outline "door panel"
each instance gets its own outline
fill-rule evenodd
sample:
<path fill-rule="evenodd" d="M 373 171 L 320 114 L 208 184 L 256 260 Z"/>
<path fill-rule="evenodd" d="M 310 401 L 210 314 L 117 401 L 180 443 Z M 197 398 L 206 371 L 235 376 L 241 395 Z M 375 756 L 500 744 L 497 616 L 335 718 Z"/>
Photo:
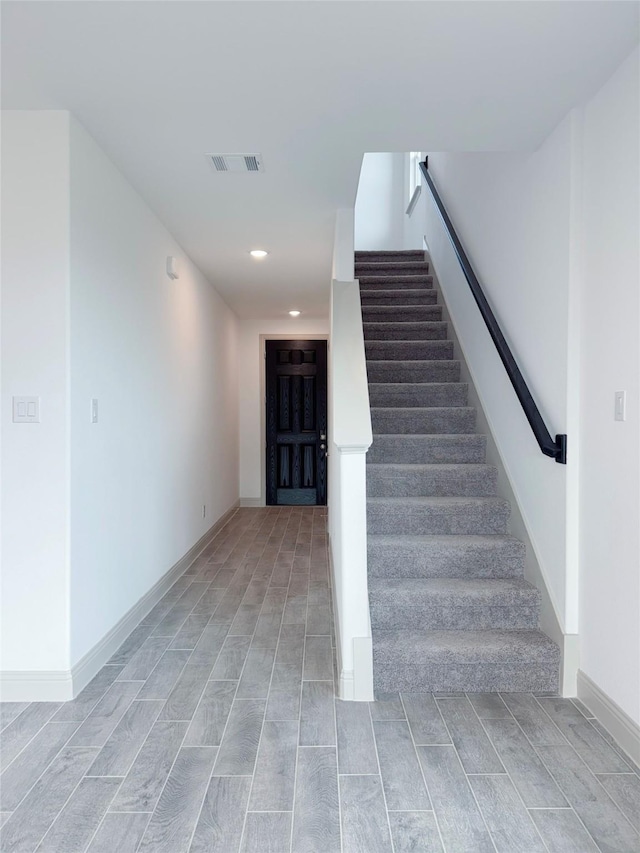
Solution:
<path fill-rule="evenodd" d="M 266 466 L 266 501 L 268 505 L 322 505 L 326 503 L 327 349 L 326 341 L 266 341 L 266 439 L 267 443 Z"/>

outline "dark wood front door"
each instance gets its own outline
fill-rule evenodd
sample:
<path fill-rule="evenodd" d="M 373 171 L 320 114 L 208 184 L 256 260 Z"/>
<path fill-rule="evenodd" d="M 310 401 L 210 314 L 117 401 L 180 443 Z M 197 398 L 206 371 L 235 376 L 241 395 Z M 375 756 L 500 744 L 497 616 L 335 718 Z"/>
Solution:
<path fill-rule="evenodd" d="M 318 340 L 266 341 L 266 505 L 326 505 L 327 403 L 327 342 Z"/>

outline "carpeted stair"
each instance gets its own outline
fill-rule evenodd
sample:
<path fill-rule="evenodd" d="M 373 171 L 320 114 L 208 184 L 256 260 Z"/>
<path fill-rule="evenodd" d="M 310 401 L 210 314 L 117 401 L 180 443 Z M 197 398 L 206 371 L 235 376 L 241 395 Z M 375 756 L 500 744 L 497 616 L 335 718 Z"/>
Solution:
<path fill-rule="evenodd" d="M 460 382 L 460 366 L 453 353 L 424 252 L 356 252 L 356 275 L 360 284 L 374 442 L 367 459 L 368 569 L 376 693 L 448 691 L 493 692 L 557 691 L 559 672 L 559 648 L 538 629 L 540 593 L 523 579 L 525 546 L 509 534 L 510 504 L 497 495 L 497 471 L 485 463 L 485 437 L 476 433 L 476 410 L 467 405 L 468 386 Z"/>

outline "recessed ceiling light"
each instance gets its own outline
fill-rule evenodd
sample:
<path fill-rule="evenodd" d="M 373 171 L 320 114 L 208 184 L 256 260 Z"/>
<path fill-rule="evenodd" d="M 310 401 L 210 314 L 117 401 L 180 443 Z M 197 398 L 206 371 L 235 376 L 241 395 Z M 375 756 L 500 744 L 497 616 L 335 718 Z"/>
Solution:
<path fill-rule="evenodd" d="M 250 251 L 250 254 L 252 257 L 260 259 L 266 257 L 269 253 L 265 250 L 259 249 L 255 249 Z"/>
<path fill-rule="evenodd" d="M 301 312 L 298 310 L 292 310 L 288 312 L 290 316 L 295 317 L 299 316 Z"/>

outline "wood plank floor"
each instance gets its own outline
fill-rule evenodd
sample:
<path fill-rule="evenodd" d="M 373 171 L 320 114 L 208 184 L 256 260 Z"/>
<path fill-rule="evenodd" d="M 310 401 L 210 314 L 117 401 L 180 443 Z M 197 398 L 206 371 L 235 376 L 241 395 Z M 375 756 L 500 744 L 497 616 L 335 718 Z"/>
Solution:
<path fill-rule="evenodd" d="M 351 853 L 639 853 L 640 772 L 578 702 L 547 695 L 389 695 L 369 704 L 340 702 L 336 697 L 335 649 L 324 508 L 239 509 L 212 543 L 147 616 L 79 697 L 68 703 L 1 703 L 0 851 L 6 853 Z"/>

